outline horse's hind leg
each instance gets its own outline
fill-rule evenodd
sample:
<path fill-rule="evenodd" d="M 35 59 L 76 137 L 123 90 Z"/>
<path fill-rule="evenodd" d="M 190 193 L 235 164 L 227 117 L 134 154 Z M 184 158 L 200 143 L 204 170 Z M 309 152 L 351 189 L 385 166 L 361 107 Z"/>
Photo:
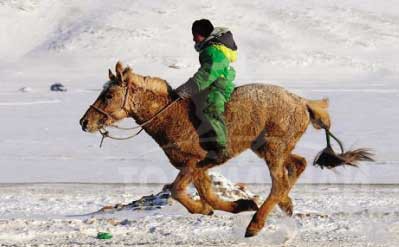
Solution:
<path fill-rule="evenodd" d="M 171 189 L 172 197 L 176 200 L 180 202 L 190 213 L 197 214 L 212 215 L 213 213 L 212 207 L 203 200 L 194 200 L 186 193 L 186 189 L 188 185 L 192 182 L 193 176 L 193 168 L 188 163 L 188 166 L 182 169 L 179 173 L 175 180 L 171 185 Z"/>
<path fill-rule="evenodd" d="M 253 200 L 242 199 L 235 201 L 226 201 L 221 199 L 216 195 L 212 189 L 212 185 L 211 180 L 207 173 L 206 169 L 202 168 L 198 168 L 195 172 L 196 174 L 194 180 L 194 184 L 202 199 L 212 206 L 216 210 L 220 210 L 229 212 L 234 213 L 238 213 L 244 211 L 253 211 L 259 208 Z"/>
<path fill-rule="evenodd" d="M 272 185 L 270 193 L 265 201 L 253 217 L 250 223 L 247 228 L 246 232 L 245 237 L 250 237 L 255 235 L 264 227 L 265 221 L 267 217 L 277 203 L 281 202 L 288 194 L 289 184 L 288 176 L 284 166 L 284 155 L 279 157 L 274 157 L 271 159 L 267 159 L 269 169 L 272 180 Z"/>
<path fill-rule="evenodd" d="M 289 183 L 289 191 L 290 191 L 297 181 L 299 177 L 305 169 L 306 167 L 307 162 L 306 162 L 305 158 L 295 154 L 290 154 L 285 161 L 284 164 L 285 169 L 287 170 Z M 285 212 L 287 215 L 292 216 L 293 212 L 293 204 L 291 199 L 288 195 L 288 192 L 287 195 L 282 201 L 281 200 L 278 204 L 281 210 Z"/>
<path fill-rule="evenodd" d="M 255 235 L 264 227 L 266 218 L 275 206 L 277 204 L 283 201 L 287 198 L 290 186 L 290 183 L 287 170 L 286 171 L 285 165 L 291 151 L 294 147 L 296 142 L 292 141 L 291 135 L 276 135 L 278 136 L 260 137 L 265 138 L 264 141 L 261 140 L 264 145 L 253 146 L 252 149 L 256 154 L 265 160 L 270 172 L 272 183 L 271 190 L 268 196 L 257 212 L 256 212 L 247 228 L 245 237 L 250 237 Z"/>

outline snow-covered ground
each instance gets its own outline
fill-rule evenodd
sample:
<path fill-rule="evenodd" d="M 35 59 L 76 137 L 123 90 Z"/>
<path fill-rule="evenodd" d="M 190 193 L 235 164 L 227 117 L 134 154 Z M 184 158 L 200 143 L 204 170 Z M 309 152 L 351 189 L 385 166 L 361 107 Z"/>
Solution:
<path fill-rule="evenodd" d="M 194 50 L 190 28 L 193 20 L 203 17 L 210 18 L 215 24 L 231 27 L 239 47 L 239 58 L 235 66 L 238 75 L 237 84 L 260 82 L 279 84 L 305 97 L 312 98 L 330 97 L 330 110 L 333 120 L 333 131 L 343 140 L 347 147 L 373 147 L 377 154 L 377 162 L 358 169 L 338 169 L 336 173 L 309 167 L 299 182 L 314 183 L 397 183 L 399 171 L 398 140 L 399 100 L 399 8 L 395 1 L 291 1 L 183 1 L 134 1 L 118 0 L 110 2 L 98 1 L 2 0 L 0 4 L 0 104 L 1 125 L 0 132 L 0 182 L 170 182 L 176 174 L 159 147 L 146 135 L 124 142 L 106 141 L 103 149 L 98 148 L 99 136 L 81 132 L 78 120 L 97 96 L 106 79 L 108 67 L 113 67 L 117 59 L 130 64 L 137 73 L 159 76 L 168 80 L 174 88 L 183 82 L 198 69 L 198 56 Z M 236 182 L 269 182 L 267 167 L 249 151 L 220 169 L 227 176 Z M 324 134 L 310 128 L 297 147 L 297 152 L 304 155 L 309 162 L 325 145 Z M 62 82 L 69 91 L 63 93 L 50 92 L 49 87 L 54 82 Z"/>
<path fill-rule="evenodd" d="M 1 198 L 0 203 L 0 246 L 24 246 L 28 244 L 32 246 L 190 246 L 337 246 L 397 246 L 399 239 L 399 189 L 395 186 L 363 185 L 298 185 L 292 193 L 295 206 L 295 216 L 291 218 L 286 217 L 276 208 L 271 215 L 263 231 L 256 237 L 249 239 L 243 237 L 246 227 L 253 213 L 244 213 L 236 215 L 219 212 L 212 216 L 189 215 L 182 206 L 175 202 L 158 210 L 125 210 L 115 213 L 83 215 L 95 211 L 104 206 L 119 203 L 128 203 L 145 195 L 160 192 L 162 185 L 141 185 L 59 184 L 35 184 L 31 185 L 0 185 Z M 270 188 L 268 185 L 248 186 L 253 191 L 264 197 Z M 98 240 L 95 235 L 101 231 L 110 232 L 113 236 L 112 240 Z"/>
<path fill-rule="evenodd" d="M 112 1 L 44 0 L 0 0 L 0 117 L 0 233 L 0 245 L 53 244 L 57 246 L 114 244 L 149 245 L 224 245 L 345 246 L 395 246 L 399 239 L 398 185 L 366 185 L 371 184 L 399 184 L 399 109 L 399 1 L 351 0 L 321 1 L 317 0 L 241 1 L 116 0 Z M 192 216 L 176 204 L 153 213 L 127 214 L 120 219 L 108 220 L 114 217 L 89 219 L 75 215 L 94 211 L 107 204 L 124 203 L 160 190 L 161 185 L 151 185 L 171 182 L 177 172 L 168 162 L 161 149 L 145 134 L 125 142 L 106 140 L 103 149 L 98 148 L 100 136 L 87 134 L 81 131 L 78 121 L 89 105 L 94 101 L 107 77 L 107 69 L 114 66 L 117 60 L 130 64 L 137 73 L 165 78 L 173 87 L 180 85 L 198 69 L 198 54 L 194 51 L 190 28 L 192 20 L 209 17 L 215 25 L 230 27 L 239 47 L 239 59 L 234 66 L 237 71 L 237 85 L 253 82 L 273 83 L 283 86 L 302 96 L 309 98 L 329 97 L 334 133 L 343 140 L 347 147 L 369 147 L 375 149 L 377 160 L 374 164 L 364 164 L 359 168 L 340 168 L 332 171 L 315 168 L 309 165 L 293 192 L 297 213 L 302 213 L 293 218 L 283 217 L 278 211 L 270 217 L 264 232 L 254 240 L 244 240 L 242 236 L 251 214 L 231 215 L 218 213 L 213 217 Z M 247 152 L 217 169 L 234 182 L 270 183 L 266 165 L 251 153 Z M 304 156 L 311 163 L 316 153 L 325 147 L 324 134 L 310 127 L 297 146 L 296 152 Z M 113 240 L 102 242 L 94 238 L 98 230 L 110 230 L 115 236 Z M 50 92 L 50 85 L 57 82 L 65 85 L 67 92 Z M 264 197 L 269 189 L 268 185 L 251 186 Z M 311 183 L 332 184 L 362 184 L 358 185 L 310 185 Z M 132 125 L 134 121 L 128 120 L 123 125 Z"/>

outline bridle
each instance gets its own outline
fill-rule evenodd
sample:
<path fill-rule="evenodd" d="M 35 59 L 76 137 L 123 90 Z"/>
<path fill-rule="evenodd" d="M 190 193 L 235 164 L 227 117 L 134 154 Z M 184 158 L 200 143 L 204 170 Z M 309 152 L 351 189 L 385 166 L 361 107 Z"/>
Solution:
<path fill-rule="evenodd" d="M 108 138 L 116 140 L 125 140 L 130 139 L 140 134 L 144 129 L 144 127 L 154 120 L 156 117 L 164 112 L 180 100 L 181 100 L 181 98 L 177 98 L 169 104 L 152 116 L 151 118 L 136 126 L 127 128 L 112 124 L 108 126 L 111 127 L 122 130 L 132 130 L 140 128 L 141 129 L 137 132 L 129 136 L 125 137 L 118 137 L 112 136 L 110 135 L 108 130 L 106 130 L 103 126 L 100 130 L 99 128 L 99 132 L 102 136 L 100 143 L 100 149 L 102 146 L 103 142 L 105 138 Z M 125 112 L 127 116 L 129 116 L 129 112 L 126 108 L 127 100 L 128 102 L 129 90 L 130 88 L 128 84 L 125 86 L 120 86 L 125 89 L 124 98 L 121 105 L 121 109 Z M 89 108 L 91 108 L 104 115 L 107 117 L 107 121 L 109 119 L 117 120 L 111 114 L 103 110 L 92 104 Z"/>
<path fill-rule="evenodd" d="M 128 117 L 128 109 L 127 111 L 126 107 L 129 91 L 129 86 L 128 85 L 124 86 L 119 86 L 122 87 L 125 89 L 124 98 L 121 105 L 121 109 L 125 112 Z M 92 104 L 91 103 L 90 108 L 92 108 L 98 112 L 106 116 L 108 118 L 106 119 L 111 119 L 116 120 L 112 115 L 105 111 Z M 115 125 L 116 127 L 121 128 L 119 127 Z"/>

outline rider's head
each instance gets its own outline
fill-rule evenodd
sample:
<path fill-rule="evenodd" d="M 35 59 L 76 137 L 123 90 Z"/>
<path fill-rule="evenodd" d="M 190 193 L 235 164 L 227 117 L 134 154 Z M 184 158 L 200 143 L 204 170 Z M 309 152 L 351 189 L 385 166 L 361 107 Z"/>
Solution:
<path fill-rule="evenodd" d="M 207 19 L 201 19 L 193 22 L 192 27 L 193 41 L 196 43 L 202 42 L 204 40 L 211 34 L 214 28 L 211 22 Z"/>

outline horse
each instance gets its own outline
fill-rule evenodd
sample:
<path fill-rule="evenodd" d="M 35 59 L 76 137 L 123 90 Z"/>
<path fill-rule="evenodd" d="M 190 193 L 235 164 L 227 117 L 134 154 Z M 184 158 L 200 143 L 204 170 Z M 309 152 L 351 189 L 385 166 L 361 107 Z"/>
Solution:
<path fill-rule="evenodd" d="M 214 209 L 235 213 L 246 211 L 256 211 L 246 230 L 245 237 L 255 236 L 264 226 L 266 218 L 276 205 L 290 217 L 293 213 L 293 205 L 289 193 L 307 166 L 306 158 L 292 152 L 295 146 L 310 124 L 317 129 L 325 129 L 328 138 L 331 123 L 328 111 L 328 99 L 310 100 L 294 94 L 279 86 L 264 84 L 247 84 L 235 88 L 230 100 L 226 105 L 224 116 L 228 134 L 228 146 L 224 159 L 209 160 L 205 163 L 207 152 L 203 147 L 197 130 L 196 113 L 191 99 L 186 99 L 175 102 L 174 92 L 169 84 L 162 78 L 138 75 L 129 67 L 125 67 L 118 61 L 114 73 L 109 69 L 109 80 L 101 93 L 79 121 L 84 132 L 95 133 L 125 118 L 133 118 L 160 146 L 173 166 L 179 170 L 177 177 L 169 186 L 173 198 L 182 204 L 190 213 L 197 214 L 212 215 Z M 224 163 L 247 149 L 251 150 L 259 157 L 265 161 L 269 169 L 272 184 L 270 192 L 263 204 L 259 206 L 252 200 L 224 201 L 213 192 L 207 170 Z M 355 165 L 358 161 L 372 160 L 372 154 L 365 149 L 349 151 L 340 155 L 334 153 L 328 139 L 328 147 L 322 151 L 317 162 L 320 166 L 329 168 L 344 164 Z M 192 183 L 201 197 L 196 201 L 187 194 L 186 189 Z"/>

